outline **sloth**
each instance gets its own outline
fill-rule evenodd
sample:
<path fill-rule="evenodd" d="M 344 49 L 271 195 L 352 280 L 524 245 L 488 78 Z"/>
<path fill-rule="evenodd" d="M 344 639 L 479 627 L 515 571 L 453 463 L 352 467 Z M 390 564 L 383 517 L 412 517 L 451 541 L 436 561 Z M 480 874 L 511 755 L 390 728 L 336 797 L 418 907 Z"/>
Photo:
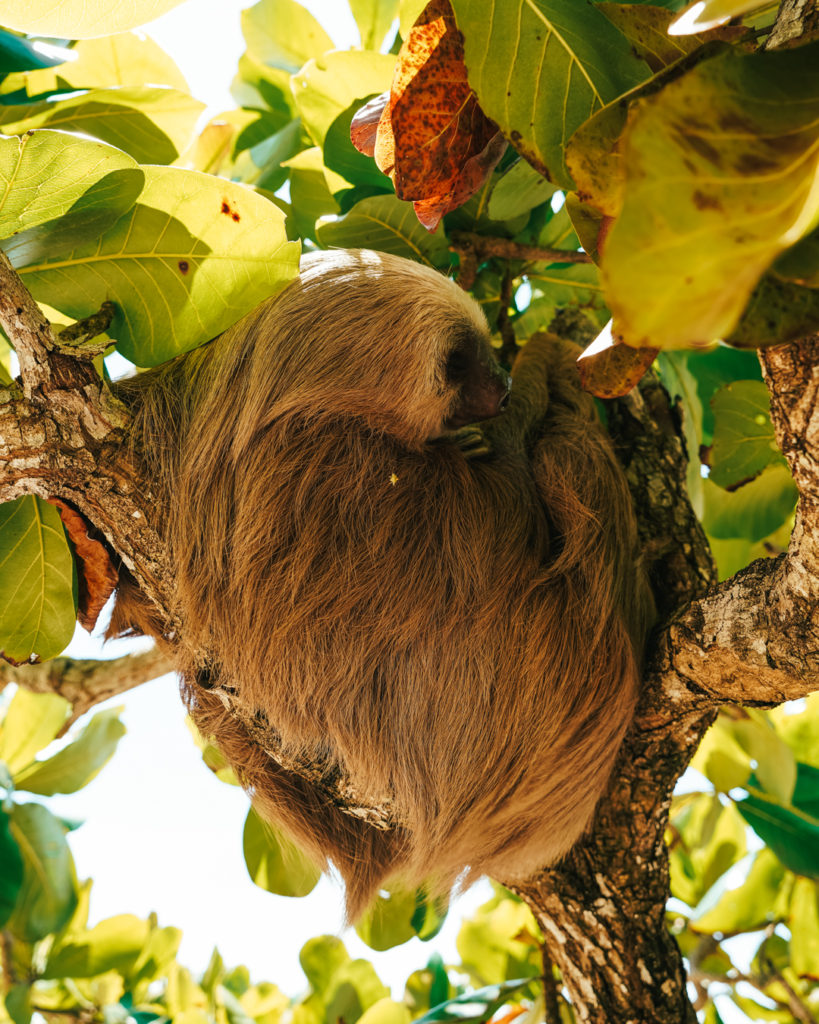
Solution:
<path fill-rule="evenodd" d="M 186 642 L 173 644 L 188 709 L 202 734 L 213 739 L 250 794 L 255 807 L 324 868 L 330 860 L 345 880 L 349 918 L 360 916 L 385 884 L 441 894 L 484 873 L 512 882 L 560 859 L 588 829 L 633 713 L 651 607 L 627 484 L 591 398 L 581 390 L 572 346 L 544 333 L 526 343 L 508 376 L 494 360 L 486 319 L 478 304 L 450 280 L 430 268 L 384 253 L 341 249 L 307 255 L 297 279 L 209 344 L 119 385 L 134 414 L 133 448 L 157 490 L 158 514 L 176 581 L 174 613 Z M 144 632 L 167 642 L 167 628 L 131 579 L 123 575 L 109 633 Z M 343 779 L 357 801 L 340 800 L 331 780 Z"/>

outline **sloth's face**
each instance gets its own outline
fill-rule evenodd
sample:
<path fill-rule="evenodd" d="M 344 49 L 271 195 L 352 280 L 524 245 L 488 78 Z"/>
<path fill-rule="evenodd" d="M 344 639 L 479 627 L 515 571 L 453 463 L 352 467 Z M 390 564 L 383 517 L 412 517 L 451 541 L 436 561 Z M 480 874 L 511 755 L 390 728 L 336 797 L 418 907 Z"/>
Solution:
<path fill-rule="evenodd" d="M 443 427 L 447 430 L 455 429 L 470 423 L 493 417 L 504 411 L 509 402 L 511 383 L 510 377 L 497 363 L 485 335 L 476 331 L 473 327 L 465 325 L 464 329 L 455 332 L 441 369 L 441 378 L 444 392 L 450 400 L 449 409 L 443 419 Z"/>

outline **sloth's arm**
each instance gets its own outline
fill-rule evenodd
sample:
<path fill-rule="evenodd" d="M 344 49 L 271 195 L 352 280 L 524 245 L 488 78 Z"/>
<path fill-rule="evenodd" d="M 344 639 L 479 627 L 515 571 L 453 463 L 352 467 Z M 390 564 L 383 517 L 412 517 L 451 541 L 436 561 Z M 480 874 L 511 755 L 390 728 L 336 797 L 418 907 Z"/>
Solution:
<path fill-rule="evenodd" d="M 552 334 L 542 332 L 534 335 L 519 353 L 512 368 L 512 387 L 509 405 L 503 415 L 485 425 L 491 437 L 503 438 L 517 448 L 525 447 L 529 442 L 541 434 L 544 422 L 555 405 L 577 409 L 587 404 L 581 391 L 579 377 L 575 362 L 580 348 Z"/>

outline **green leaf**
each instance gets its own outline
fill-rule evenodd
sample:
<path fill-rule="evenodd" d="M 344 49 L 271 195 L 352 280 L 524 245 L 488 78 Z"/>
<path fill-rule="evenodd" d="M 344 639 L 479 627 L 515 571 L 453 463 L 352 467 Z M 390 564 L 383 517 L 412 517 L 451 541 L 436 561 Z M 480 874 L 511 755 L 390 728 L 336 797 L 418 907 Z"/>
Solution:
<path fill-rule="evenodd" d="M 111 34 L 133 28 L 153 20 L 179 4 L 183 0 L 94 0 L 93 4 L 84 0 L 60 0 L 59 4 L 51 0 L 3 0 L 2 21 L 5 26 L 28 34 L 70 39 L 79 39 Z"/>
<path fill-rule="evenodd" d="M 322 222 L 317 229 L 318 241 L 324 249 L 338 246 L 370 248 L 410 258 L 434 267 L 447 267 L 449 262 L 448 241 L 441 224 L 434 233 L 429 233 L 418 221 L 411 203 L 398 200 L 393 194 L 366 198 L 357 204 L 345 215 L 333 221 Z"/>
<path fill-rule="evenodd" d="M 730 721 L 721 715 L 704 735 L 690 766 L 706 776 L 718 792 L 727 793 L 732 789 L 745 785 L 751 773 L 751 757 L 739 743 L 733 734 Z"/>
<path fill-rule="evenodd" d="M 819 768 L 797 761 L 797 776 L 796 783 L 791 800 L 793 806 L 819 820 Z"/>
<path fill-rule="evenodd" d="M 398 13 L 398 0 L 349 0 L 351 10 L 359 29 L 362 48 L 366 50 L 379 50 Z"/>
<path fill-rule="evenodd" d="M 210 340 L 283 286 L 297 273 L 298 247 L 285 241 L 283 214 L 270 202 L 240 185 L 202 173 L 175 168 L 145 167 L 146 182 L 137 204 L 93 244 L 84 244 L 69 252 L 55 252 L 52 257 L 22 270 L 21 277 L 35 296 L 77 320 L 97 310 L 106 298 L 118 307 L 109 333 L 118 340 L 118 351 L 140 366 L 155 365 Z"/>
<path fill-rule="evenodd" d="M 385 192 L 393 192 L 393 187 L 389 178 L 380 171 L 373 159 L 359 152 L 352 144 L 350 137 L 350 125 L 353 117 L 361 105 L 359 100 L 355 100 L 352 105 L 336 117 L 327 131 L 324 143 L 324 163 L 331 170 L 342 176 L 348 182 L 354 185 L 373 185 Z"/>
<path fill-rule="evenodd" d="M 565 144 L 576 129 L 594 112 L 649 76 L 648 66 L 634 56 L 627 40 L 593 4 L 556 0 L 474 0 L 453 0 L 453 9 L 464 38 L 465 58 L 470 82 L 483 109 L 534 167 L 562 187 L 573 187 L 565 161 Z"/>
<path fill-rule="evenodd" d="M 630 345 L 669 348 L 708 343 L 727 336 L 737 323 L 759 279 L 775 258 L 814 226 L 819 210 L 819 191 L 814 187 L 819 150 L 816 129 L 819 105 L 819 43 L 789 51 L 740 54 L 732 51 L 705 61 L 636 107 L 621 141 L 626 178 L 623 207 L 606 243 L 602 259 L 604 286 L 619 330 Z"/>
<path fill-rule="evenodd" d="M 7 926 L 16 936 L 26 942 L 35 942 L 60 929 L 71 917 L 77 904 L 77 884 L 73 860 L 60 822 L 45 808 L 38 804 L 14 805 L 11 815 L 11 831 L 23 857 L 24 873 L 23 883 L 14 912 Z"/>
<path fill-rule="evenodd" d="M 355 930 L 361 939 L 372 949 L 380 952 L 402 944 L 415 936 L 416 932 L 412 925 L 412 919 L 416 909 L 416 897 L 414 892 L 397 892 L 381 894 L 357 925 Z"/>
<path fill-rule="evenodd" d="M 785 252 L 778 258 L 773 266 L 773 271 L 776 276 L 812 288 L 819 288 L 819 231 L 814 230 Z"/>
<path fill-rule="evenodd" d="M 0 651 L 15 662 L 22 663 L 36 657 L 43 660 L 53 657 L 65 648 L 73 636 L 77 605 L 77 581 L 75 564 L 58 512 L 54 506 L 37 497 L 26 496 L 0 506 Z"/>
<path fill-rule="evenodd" d="M 65 99 L 0 106 L 0 126 L 6 135 L 18 135 L 34 129 L 47 128 L 78 132 L 95 137 L 123 150 L 140 163 L 172 163 L 191 140 L 196 122 L 204 108 L 204 104 L 175 89 L 148 86 L 136 87 L 130 86 L 114 89 L 94 89 L 74 94 Z"/>
<path fill-rule="evenodd" d="M 316 19 L 303 7 L 292 0 L 262 0 L 241 13 L 241 24 L 250 57 L 274 68 L 279 68 L 292 73 L 297 72 L 308 60 L 334 48 L 334 43 Z"/>
<path fill-rule="evenodd" d="M 323 147 L 326 135 L 334 121 L 357 101 L 363 104 L 367 98 L 384 92 L 391 87 L 395 56 L 363 51 L 335 51 L 308 62 L 299 74 L 292 79 L 292 86 L 296 103 L 306 129 L 316 145 Z"/>
<path fill-rule="evenodd" d="M 793 970 L 799 975 L 809 975 L 815 979 L 819 960 L 819 888 L 816 883 L 806 878 L 796 878 L 791 898 L 788 925 L 791 934 L 790 951 Z"/>
<path fill-rule="evenodd" d="M 149 923 L 133 915 L 121 915 L 103 920 L 98 925 L 52 950 L 49 955 L 42 977 L 47 979 L 68 978 L 87 978 L 114 970 L 124 975 L 133 967 L 149 937 Z"/>
<path fill-rule="evenodd" d="M 7 239 L 11 236 L 79 210 L 87 217 L 95 213 L 105 217 L 111 209 L 114 219 L 129 207 L 118 201 L 116 189 L 112 187 L 116 172 L 128 168 L 138 175 L 135 161 L 120 150 L 103 143 L 56 131 L 42 130 L 18 138 L 0 138 L 0 238 Z M 48 189 L 39 187 L 47 180 Z M 129 206 L 137 196 L 131 194 Z M 99 219 L 93 223 L 103 224 Z"/>
<path fill-rule="evenodd" d="M 359 1019 L 359 1024 L 410 1024 L 410 1012 L 404 1004 L 395 1002 L 390 997 L 385 997 L 366 1009 Z"/>
<path fill-rule="evenodd" d="M 784 805 L 790 802 L 795 787 L 797 771 L 793 753 L 768 720 L 764 711 L 749 709 L 745 712 L 749 717 L 731 722 L 731 731 L 741 745 L 757 763 L 755 773 L 762 787 Z"/>
<path fill-rule="evenodd" d="M 120 706 L 97 713 L 74 740 L 52 757 L 44 761 L 35 762 L 21 772 L 15 780 L 16 788 L 43 795 L 64 794 L 76 792 L 94 778 L 113 755 L 119 742 L 126 730 L 119 717 L 124 707 Z"/>
<path fill-rule="evenodd" d="M 672 894 L 694 908 L 719 878 L 746 853 L 745 825 L 732 804 L 723 805 L 717 796 L 702 795 L 689 798 L 680 813 L 672 813 L 671 823 L 673 831 L 669 854 Z"/>
<path fill-rule="evenodd" d="M 819 290 L 812 287 L 805 287 L 790 281 L 783 281 L 772 273 L 766 273 L 753 290 L 743 313 L 735 328 L 725 338 L 726 343 L 743 348 L 754 348 L 796 341 L 819 328 Z"/>
<path fill-rule="evenodd" d="M 320 869 L 306 857 L 302 851 L 280 831 L 260 819 L 252 807 L 248 812 L 243 833 L 243 852 L 249 875 L 255 884 L 261 888 L 279 895 L 295 897 L 305 896 L 313 890 L 321 875 Z"/>
<path fill-rule="evenodd" d="M 465 993 L 435 1007 L 417 1020 L 416 1024 L 435 1024 L 435 1022 L 459 1022 L 489 1020 L 507 1000 L 510 994 L 525 987 L 530 983 L 530 978 L 512 980 Z"/>
<path fill-rule="evenodd" d="M 12 774 L 29 765 L 37 753 L 52 741 L 66 722 L 70 709 L 69 702 L 55 693 L 36 694 L 20 686 L 6 709 L 0 728 L 0 761 L 4 762 Z"/>
<path fill-rule="evenodd" d="M 128 983 L 133 986 L 158 980 L 164 976 L 177 955 L 183 934 L 180 929 L 172 927 L 161 928 L 152 926 L 149 937 L 136 961 L 128 972 Z"/>
<path fill-rule="evenodd" d="M 302 948 L 299 954 L 299 962 L 313 991 L 324 996 L 330 988 L 334 976 L 341 967 L 350 962 L 350 957 L 342 941 L 334 936 L 324 935 L 310 939 Z"/>
<path fill-rule="evenodd" d="M 11 369 L 11 354 L 12 350 L 8 342 L 4 337 L 0 337 L 0 386 L 6 386 L 12 384 Z"/>
<path fill-rule="evenodd" d="M 777 731 L 781 735 L 793 752 L 798 761 L 819 769 L 819 693 L 813 693 L 806 698 L 802 710 L 794 714 L 792 707 L 779 706 L 769 713 Z"/>
<path fill-rule="evenodd" d="M 149 36 L 128 32 L 80 41 L 70 52 L 73 57 L 55 69 L 34 72 L 25 76 L 27 91 L 32 96 L 53 91 L 66 86 L 79 89 L 104 88 L 127 86 L 162 85 L 188 94 L 190 90 L 184 76 L 172 58 Z"/>
<path fill-rule="evenodd" d="M 0 805 L 0 929 L 4 926 L 11 915 L 16 903 L 23 881 L 23 862 L 20 850 L 10 830 L 10 816 Z"/>
<path fill-rule="evenodd" d="M 292 119 L 297 113 L 294 100 L 290 86 L 291 76 L 289 72 L 278 68 L 271 68 L 245 53 L 239 58 L 237 74 L 231 85 L 231 94 L 239 106 L 265 110 L 279 118 L 279 128 Z"/>
<path fill-rule="evenodd" d="M 14 1024 L 29 1024 L 33 1015 L 32 1002 L 32 987 L 27 984 L 20 983 L 11 986 L 3 999 L 6 1011 Z"/>
<path fill-rule="evenodd" d="M 549 199 L 556 190 L 557 186 L 548 180 L 524 159 L 518 159 L 501 174 L 490 195 L 488 207 L 489 216 L 496 220 L 508 220 L 532 209 Z"/>
<path fill-rule="evenodd" d="M 529 339 L 536 331 L 548 329 L 557 311 L 562 308 L 571 307 L 584 311 L 598 328 L 602 327 L 608 319 L 598 269 L 592 264 L 554 264 L 549 267 L 534 270 L 526 275 L 532 287 L 532 295 L 530 303 L 521 315 L 514 320 L 516 335 L 522 339 Z"/>
<path fill-rule="evenodd" d="M 709 536 L 727 539 L 741 537 L 751 541 L 758 541 L 769 535 L 789 519 L 793 512 L 798 495 L 788 468 L 783 465 L 777 464 L 769 466 L 755 479 L 731 492 L 727 492 L 709 480 L 703 480 L 704 507 L 703 524 Z"/>
<path fill-rule="evenodd" d="M 390 995 L 389 991 L 378 978 L 374 967 L 368 960 L 356 959 L 342 965 L 334 975 L 331 989 L 326 998 L 325 1017 L 325 1024 L 336 1024 L 339 1019 L 353 1023 L 368 1009 Z"/>
<path fill-rule="evenodd" d="M 525 904 L 501 891 L 461 925 L 456 942 L 464 970 L 468 972 L 473 983 L 478 986 L 508 982 L 509 978 L 535 977 L 541 968 L 539 953 L 539 932 L 531 912 Z"/>
<path fill-rule="evenodd" d="M 48 68 L 60 64 L 70 56 L 70 51 L 66 50 L 61 51 L 65 56 L 57 54 L 46 55 L 35 48 L 34 42 L 0 29 L 0 76 L 6 76 L 13 73 L 31 70 Z"/>
<path fill-rule="evenodd" d="M 722 487 L 729 488 L 757 476 L 769 463 L 782 461 L 782 456 L 776 442 L 770 416 L 770 400 L 767 388 L 763 382 L 750 380 L 732 383 L 721 389 L 712 400 L 715 421 L 714 438 L 710 454 L 711 480 Z"/>
<path fill-rule="evenodd" d="M 300 153 L 291 159 L 286 164 L 290 171 L 290 181 L 291 211 L 287 221 L 288 233 L 292 236 L 294 230 L 298 237 L 315 240 L 317 236 L 317 220 L 326 215 L 334 215 L 338 213 L 339 207 L 331 192 L 322 158 L 321 150 L 317 147 L 313 147 Z"/>
<path fill-rule="evenodd" d="M 755 792 L 736 804 L 737 808 L 758 835 L 771 849 L 788 869 L 795 873 L 814 879 L 819 878 L 819 820 L 795 809 L 782 806 L 775 799 L 760 792 Z"/>
<path fill-rule="evenodd" d="M 727 935 L 759 929 L 775 919 L 776 904 L 786 879 L 786 870 L 771 850 L 763 849 L 757 854 L 745 880 L 737 887 L 724 893 L 716 905 L 707 911 L 692 923 L 693 930 L 702 933 L 720 932 Z"/>

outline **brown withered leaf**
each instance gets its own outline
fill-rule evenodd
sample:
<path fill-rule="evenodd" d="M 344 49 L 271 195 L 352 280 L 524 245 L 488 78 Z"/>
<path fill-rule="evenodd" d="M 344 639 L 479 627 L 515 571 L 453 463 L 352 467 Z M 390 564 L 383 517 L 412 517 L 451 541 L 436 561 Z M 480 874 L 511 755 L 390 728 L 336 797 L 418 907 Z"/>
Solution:
<path fill-rule="evenodd" d="M 59 498 L 52 497 L 47 500 L 58 509 L 62 521 L 74 548 L 78 564 L 78 620 L 85 629 L 92 631 L 103 607 L 115 589 L 118 581 L 118 574 L 104 545 L 89 535 L 89 525 L 84 517 Z"/>
<path fill-rule="evenodd" d="M 614 331 L 606 327 L 578 358 L 578 368 L 583 388 L 598 398 L 615 398 L 626 394 L 634 388 L 655 359 L 659 350 L 654 348 L 634 348 L 623 343 Z"/>
<path fill-rule="evenodd" d="M 392 177 L 398 198 L 415 201 L 420 222 L 433 231 L 444 214 L 461 205 L 482 186 L 502 156 L 506 143 L 496 125 L 483 113 L 469 85 L 464 61 L 463 42 L 448 0 L 431 0 L 409 33 L 399 52 L 389 103 L 379 121 L 374 155 L 380 169 Z"/>
<path fill-rule="evenodd" d="M 360 152 L 369 157 L 375 157 L 376 137 L 380 119 L 389 101 L 390 92 L 385 92 L 370 100 L 356 112 L 352 120 L 350 128 L 350 136 L 353 146 Z"/>

